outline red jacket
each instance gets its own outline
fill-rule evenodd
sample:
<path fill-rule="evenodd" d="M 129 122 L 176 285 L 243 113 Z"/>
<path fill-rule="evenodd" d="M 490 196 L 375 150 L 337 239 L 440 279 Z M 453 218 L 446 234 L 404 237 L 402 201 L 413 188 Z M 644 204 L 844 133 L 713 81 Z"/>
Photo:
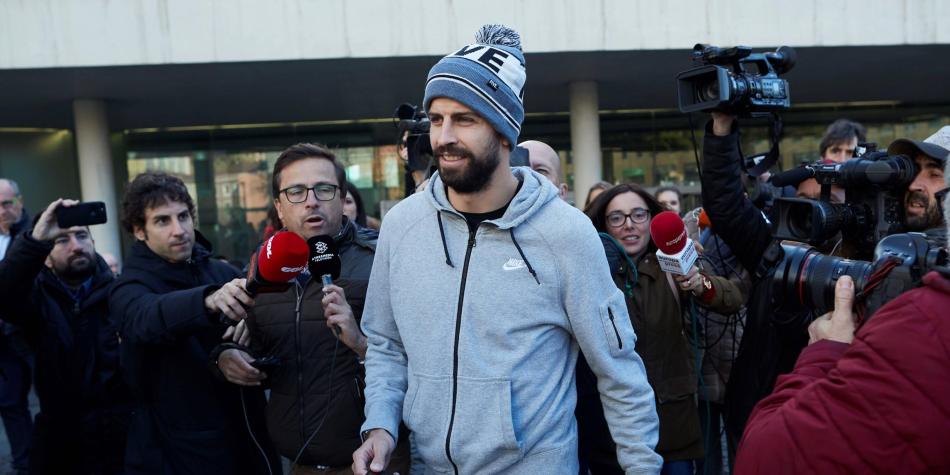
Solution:
<path fill-rule="evenodd" d="M 924 277 L 925 286 L 903 294 L 879 310 L 868 323 L 857 332 L 851 345 L 825 340 L 810 345 L 802 352 L 792 373 L 780 377 L 772 394 L 758 403 L 746 427 L 738 452 L 734 473 L 820 473 L 950 473 L 950 279 L 932 272 Z"/>

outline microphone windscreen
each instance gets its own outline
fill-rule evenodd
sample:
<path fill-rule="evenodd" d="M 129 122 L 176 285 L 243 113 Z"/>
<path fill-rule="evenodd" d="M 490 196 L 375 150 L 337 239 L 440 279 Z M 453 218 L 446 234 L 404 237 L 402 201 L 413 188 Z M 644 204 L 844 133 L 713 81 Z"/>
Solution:
<path fill-rule="evenodd" d="M 306 242 L 298 234 L 288 231 L 281 231 L 269 238 L 260 249 L 257 260 L 258 277 L 267 282 L 282 283 L 297 277 L 307 266 L 309 255 L 309 250 Z"/>
<path fill-rule="evenodd" d="M 676 254 L 684 248 L 688 239 L 685 224 L 678 214 L 672 211 L 665 211 L 656 215 L 651 221 L 650 228 L 651 238 L 659 250 L 666 254 L 671 255 Z"/>
<path fill-rule="evenodd" d="M 328 274 L 334 279 L 338 278 L 341 270 L 341 263 L 336 244 L 330 235 L 320 235 L 309 238 L 306 243 L 309 251 L 309 271 L 314 278 Z"/>
<path fill-rule="evenodd" d="M 699 228 L 703 230 L 708 228 L 711 226 L 711 222 L 709 218 L 704 209 L 702 209 L 699 215 L 698 220 L 698 224 Z"/>

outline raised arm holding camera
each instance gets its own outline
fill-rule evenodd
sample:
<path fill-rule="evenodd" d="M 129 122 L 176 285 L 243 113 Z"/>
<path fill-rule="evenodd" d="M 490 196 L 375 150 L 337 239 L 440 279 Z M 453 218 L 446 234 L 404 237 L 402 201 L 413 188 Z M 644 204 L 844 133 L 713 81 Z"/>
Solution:
<path fill-rule="evenodd" d="M 747 316 L 738 356 L 733 366 L 726 393 L 724 417 L 728 436 L 737 442 L 741 436 L 745 422 L 755 403 L 768 394 L 777 375 L 790 370 L 799 352 L 806 344 L 804 330 L 811 318 L 808 314 L 777 315 L 773 307 L 772 270 L 762 259 L 774 241 L 770 225 L 762 213 L 745 195 L 740 179 L 742 172 L 737 129 L 733 115 L 713 111 L 713 119 L 707 126 L 703 149 L 703 205 L 717 234 L 733 252 L 739 262 L 754 277 L 747 304 Z"/>
<path fill-rule="evenodd" d="M 35 383 L 41 411 L 36 417 L 29 473 L 122 474 L 127 427 L 131 410 L 129 393 L 120 377 L 117 328 L 109 316 L 107 296 L 114 276 L 105 262 L 96 252 L 88 226 L 82 223 L 61 229 L 56 218 L 79 205 L 78 201 L 58 199 L 50 204 L 36 220 L 32 228 L 17 238 L 0 264 L 0 301 L 4 302 L 0 317 L 22 328 L 35 349 Z"/>

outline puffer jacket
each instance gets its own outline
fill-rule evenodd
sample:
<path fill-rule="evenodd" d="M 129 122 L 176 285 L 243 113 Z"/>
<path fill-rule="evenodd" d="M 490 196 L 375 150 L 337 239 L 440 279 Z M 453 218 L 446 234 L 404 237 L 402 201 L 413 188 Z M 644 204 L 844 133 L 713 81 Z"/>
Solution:
<path fill-rule="evenodd" d="M 774 392 L 758 404 L 750 418 L 739 449 L 734 474 L 863 473 L 890 473 L 913 474 L 950 473 L 950 453 L 947 440 L 950 415 L 950 320 L 947 309 L 950 304 L 950 270 L 943 268 L 942 273 L 932 272 L 923 277 L 924 287 L 907 292 L 884 306 L 857 331 L 851 344 L 822 340 L 812 344 L 802 351 L 793 372 L 779 378 Z"/>
<path fill-rule="evenodd" d="M 293 460 L 306 440 L 319 428 L 298 461 L 303 465 L 348 466 L 352 463 L 352 453 L 360 446 L 360 426 L 363 421 L 363 368 L 354 352 L 337 339 L 326 323 L 322 305 L 322 281 L 309 275 L 296 280 L 291 288 L 284 293 L 259 294 L 247 320 L 252 337 L 250 352 L 254 357 L 277 357 L 280 365 L 268 371 L 268 382 L 271 392 L 267 410 L 268 431 L 277 449 L 283 456 Z M 335 238 L 342 265 L 340 276 L 333 283 L 342 288 L 357 320 L 361 317 L 374 256 L 374 245 L 366 239 L 373 236 L 360 231 L 345 218 L 343 228 Z"/>

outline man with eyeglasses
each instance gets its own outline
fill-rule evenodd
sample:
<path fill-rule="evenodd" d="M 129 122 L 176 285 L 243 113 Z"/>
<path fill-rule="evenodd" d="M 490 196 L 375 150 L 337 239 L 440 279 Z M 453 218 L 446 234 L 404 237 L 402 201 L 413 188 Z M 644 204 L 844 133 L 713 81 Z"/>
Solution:
<path fill-rule="evenodd" d="M 133 178 L 122 201 L 123 226 L 135 239 L 121 274 L 110 291 L 110 311 L 119 328 L 122 371 L 132 393 L 134 406 L 126 455 L 126 474 L 264 474 L 281 468 L 263 428 L 264 393 L 259 387 L 239 390 L 221 379 L 208 356 L 225 338 L 243 339 L 246 307 L 254 304 L 237 269 L 213 257 L 211 244 L 194 228 L 194 202 L 181 178 L 160 172 L 146 172 Z M 240 322 L 235 326 L 224 325 L 224 321 Z"/>
<path fill-rule="evenodd" d="M 3 420 L 11 450 L 13 468 L 25 474 L 28 468 L 29 452 L 33 429 L 33 421 L 28 405 L 28 396 L 31 384 L 31 354 L 20 330 L 15 326 L 3 321 L 3 315 L 0 315 L 0 416 Z M 4 260 L 18 235 L 27 227 L 30 219 L 23 206 L 18 184 L 11 179 L 0 178 L 0 261 Z"/>
<path fill-rule="evenodd" d="M 292 287 L 285 292 L 258 295 L 247 319 L 251 340 L 249 345 L 225 344 L 217 359 L 218 367 L 230 382 L 243 386 L 268 385 L 272 391 L 267 410 L 267 424 L 270 435 L 280 453 L 292 462 L 294 475 L 350 473 L 351 454 L 361 443 L 359 433 L 363 418 L 363 361 L 368 342 L 359 326 L 375 251 L 375 241 L 369 241 L 342 212 L 347 190 L 344 168 L 331 151 L 320 145 L 301 142 L 284 150 L 275 163 L 272 175 L 274 205 L 287 232 L 295 233 L 305 240 L 322 235 L 331 237 L 337 246 L 342 265 L 341 273 L 332 286 L 324 287 L 320 278 L 305 272 L 295 279 Z M 403 444 L 396 470 L 408 474 L 408 446 Z M 266 357 L 277 364 L 263 371 L 250 365 L 256 359 Z"/>
<path fill-rule="evenodd" d="M 41 410 L 37 416 L 29 466 L 31 474 L 122 474 L 130 405 L 129 394 L 120 377 L 117 330 L 115 323 L 109 318 L 108 293 L 114 277 L 107 264 L 97 253 L 88 226 L 78 226 L 62 229 L 56 224 L 56 211 L 61 207 L 71 207 L 79 202 L 59 199 L 50 204 L 40 216 L 31 230 L 19 236 L 0 265 L 0 301 L 4 302 L 0 316 L 22 328 L 36 350 L 36 388 Z"/>

